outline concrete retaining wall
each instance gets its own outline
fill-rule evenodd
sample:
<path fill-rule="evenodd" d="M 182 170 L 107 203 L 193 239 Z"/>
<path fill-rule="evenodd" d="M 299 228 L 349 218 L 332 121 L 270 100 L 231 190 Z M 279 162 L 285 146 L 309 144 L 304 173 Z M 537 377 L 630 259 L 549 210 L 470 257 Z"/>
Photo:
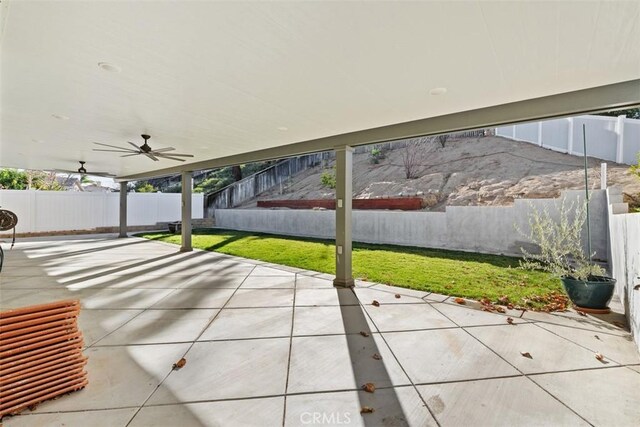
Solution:
<path fill-rule="evenodd" d="M 360 242 L 379 243 L 469 251 L 494 254 L 521 255 L 521 247 L 528 244 L 513 227 L 515 223 L 524 231 L 528 231 L 528 216 L 532 208 L 542 209 L 547 208 L 552 215 L 557 217 L 561 199 L 539 199 L 535 200 L 516 200 L 513 206 L 503 207 L 459 207 L 455 206 L 447 207 L 446 212 L 353 211 L 353 239 Z M 256 209 L 225 209 L 215 211 L 216 226 L 222 228 L 270 233 L 331 239 L 335 238 L 335 212 L 318 210 Z M 607 259 L 607 206 L 604 191 L 598 190 L 592 193 L 590 205 L 591 217 L 592 248 L 598 259 Z M 562 194 L 569 201 L 584 200 L 584 191 L 568 191 Z"/>
<path fill-rule="evenodd" d="M 640 213 L 616 213 L 621 206 L 622 198 L 620 192 L 613 190 L 608 190 L 609 212 L 609 229 L 610 261 L 611 275 L 617 280 L 616 287 L 616 293 L 625 306 L 625 312 L 638 349 L 640 350 L 640 289 L 634 290 L 635 286 L 640 285 Z"/>

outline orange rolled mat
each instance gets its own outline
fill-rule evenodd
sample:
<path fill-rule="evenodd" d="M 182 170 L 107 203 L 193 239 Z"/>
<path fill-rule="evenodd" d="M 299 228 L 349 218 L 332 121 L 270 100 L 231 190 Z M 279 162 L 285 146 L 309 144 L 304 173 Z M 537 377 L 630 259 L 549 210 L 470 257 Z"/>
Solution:
<path fill-rule="evenodd" d="M 82 354 L 83 340 L 77 324 L 81 303 L 77 300 L 65 300 L 56 302 L 14 309 L 0 313 L 0 419 L 6 415 L 16 414 L 42 402 L 85 387 L 88 382 L 86 368 L 87 358 Z"/>

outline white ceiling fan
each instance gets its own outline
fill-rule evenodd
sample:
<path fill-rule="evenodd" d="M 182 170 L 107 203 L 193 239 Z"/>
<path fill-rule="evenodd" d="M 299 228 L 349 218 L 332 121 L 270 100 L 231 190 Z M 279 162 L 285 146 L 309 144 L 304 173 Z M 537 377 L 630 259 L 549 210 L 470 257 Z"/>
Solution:
<path fill-rule="evenodd" d="M 144 155 L 152 160 L 157 161 L 162 158 L 184 162 L 186 160 L 180 157 L 195 157 L 190 154 L 168 153 L 169 152 L 175 150 L 175 148 L 171 147 L 162 148 L 153 150 L 148 144 L 148 140 L 152 137 L 150 135 L 142 134 L 141 136 L 144 141 L 144 145 L 139 146 L 129 141 L 127 142 L 136 149 L 133 149 L 95 142 L 93 143 L 95 144 L 112 148 L 113 149 L 94 149 L 94 151 L 125 153 L 120 157 L 128 157 L 138 155 Z"/>

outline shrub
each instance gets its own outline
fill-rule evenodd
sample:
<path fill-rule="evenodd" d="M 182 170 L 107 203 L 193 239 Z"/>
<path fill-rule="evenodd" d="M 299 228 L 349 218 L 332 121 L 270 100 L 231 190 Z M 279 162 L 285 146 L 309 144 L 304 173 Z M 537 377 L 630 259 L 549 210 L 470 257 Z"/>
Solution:
<path fill-rule="evenodd" d="M 583 202 L 574 209 L 574 202 L 567 207 L 563 199 L 560 209 L 558 221 L 554 220 L 547 209 L 540 211 L 534 208 L 529 216 L 530 233 L 524 233 L 516 227 L 519 233 L 528 239 L 538 247 L 540 253 L 534 254 L 522 249 L 524 259 L 520 263 L 521 268 L 546 271 L 559 278 L 570 277 L 579 280 L 585 280 L 592 276 L 601 276 L 605 274 L 604 268 L 592 263 L 589 255 L 584 252 L 581 239 L 582 231 L 586 218 L 586 206 Z M 574 211 L 574 215 L 570 219 L 570 211 Z"/>
<path fill-rule="evenodd" d="M 149 183 L 144 183 L 136 187 L 136 192 L 143 193 L 150 193 L 155 192 L 157 191 L 155 187 L 153 187 L 153 185 Z"/>
<path fill-rule="evenodd" d="M 376 164 L 378 164 L 381 160 L 385 158 L 384 154 L 382 150 L 378 148 L 372 148 L 369 159 L 371 163 Z"/>
<path fill-rule="evenodd" d="M 336 181 L 335 172 L 334 170 L 325 170 L 321 175 L 320 180 L 321 178 L 321 185 L 326 188 L 335 189 L 336 185 Z"/>

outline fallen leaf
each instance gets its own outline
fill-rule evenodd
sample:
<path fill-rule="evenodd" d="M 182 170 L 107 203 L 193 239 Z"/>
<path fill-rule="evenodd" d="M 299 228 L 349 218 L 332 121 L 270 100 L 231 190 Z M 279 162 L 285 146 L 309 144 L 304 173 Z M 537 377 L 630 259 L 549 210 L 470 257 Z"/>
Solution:
<path fill-rule="evenodd" d="M 467 303 L 466 302 L 463 298 L 458 297 L 454 299 L 454 301 L 455 303 L 463 305 Z"/>
<path fill-rule="evenodd" d="M 363 406 L 360 411 L 361 414 L 370 413 L 372 413 L 376 411 L 372 408 L 373 407 Z"/>
<path fill-rule="evenodd" d="M 529 352 L 521 352 L 521 355 L 524 357 L 531 359 L 533 359 L 533 358 Z"/>
<path fill-rule="evenodd" d="M 509 297 L 506 295 L 504 295 L 499 298 L 498 297 L 498 302 L 504 305 L 508 304 L 509 302 Z"/>
<path fill-rule="evenodd" d="M 640 284 L 636 285 L 635 285 L 633 289 L 636 290 L 640 290 Z"/>
<path fill-rule="evenodd" d="M 506 311 L 503 307 L 499 306 L 497 306 L 496 305 L 495 310 L 500 313 L 505 313 Z"/>
<path fill-rule="evenodd" d="M 395 298 L 398 299 L 402 298 L 401 297 L 401 295 L 399 294 L 395 294 Z"/>
<path fill-rule="evenodd" d="M 514 321 L 513 318 L 509 317 L 508 316 L 506 320 L 508 324 L 513 324 Z"/>
<path fill-rule="evenodd" d="M 604 356 L 600 353 L 596 353 L 595 356 L 595 358 L 599 361 L 603 362 L 604 360 Z"/>
<path fill-rule="evenodd" d="M 362 335 L 364 337 L 368 337 L 371 335 L 368 332 L 364 331 L 360 331 L 360 335 Z"/>
<path fill-rule="evenodd" d="M 578 310 L 577 309 L 577 313 L 581 316 L 586 316 L 586 313 L 582 311 Z"/>
<path fill-rule="evenodd" d="M 373 306 L 378 307 L 380 306 L 380 304 L 377 300 L 373 300 L 372 303 Z"/>
<path fill-rule="evenodd" d="M 173 370 L 177 370 L 180 369 L 186 365 L 186 360 L 185 358 L 181 358 L 179 361 L 174 364 L 173 365 Z"/>
<path fill-rule="evenodd" d="M 366 392 L 370 393 L 374 393 L 375 389 L 376 389 L 374 384 L 372 383 L 366 383 L 360 388 Z"/>
<path fill-rule="evenodd" d="M 382 358 L 378 353 L 374 353 L 372 357 L 376 360 L 381 360 Z"/>
<path fill-rule="evenodd" d="M 599 340 L 600 340 L 600 337 L 598 335 L 594 335 L 595 338 Z"/>

